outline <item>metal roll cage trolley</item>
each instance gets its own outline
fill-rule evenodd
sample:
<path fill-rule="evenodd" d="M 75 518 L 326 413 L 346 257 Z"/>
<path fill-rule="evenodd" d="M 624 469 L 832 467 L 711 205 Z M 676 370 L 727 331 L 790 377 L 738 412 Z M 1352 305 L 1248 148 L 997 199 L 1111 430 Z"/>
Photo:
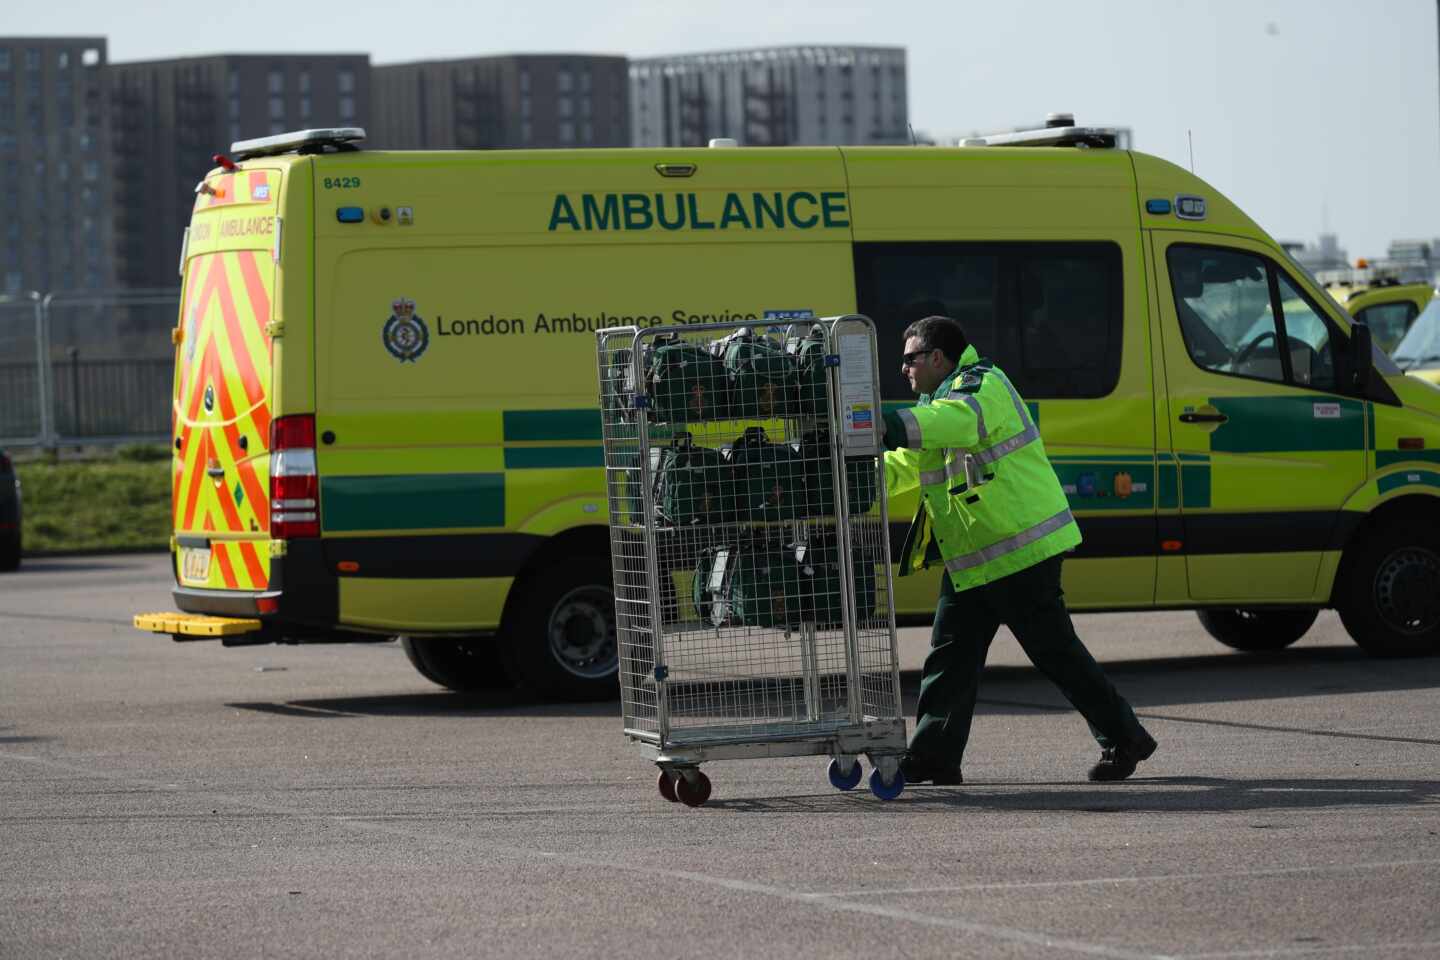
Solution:
<path fill-rule="evenodd" d="M 882 425 L 875 327 L 866 316 L 850 316 L 599 330 L 597 336 L 603 440 L 612 549 L 624 733 L 659 767 L 658 790 L 665 799 L 698 807 L 710 797 L 712 784 L 700 765 L 709 761 L 828 754 L 828 778 L 837 789 L 851 790 L 862 780 L 860 755 L 871 762 L 870 789 L 880 799 L 895 799 L 905 786 L 898 764 L 907 743 L 901 705 L 881 438 Z"/>

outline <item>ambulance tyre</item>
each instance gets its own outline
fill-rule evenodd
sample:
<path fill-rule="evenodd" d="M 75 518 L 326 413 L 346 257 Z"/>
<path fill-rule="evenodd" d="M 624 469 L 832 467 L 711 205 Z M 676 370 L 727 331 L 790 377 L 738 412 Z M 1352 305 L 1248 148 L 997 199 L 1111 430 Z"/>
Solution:
<path fill-rule="evenodd" d="M 536 570 L 516 586 L 515 602 L 507 613 L 502 648 L 508 668 L 517 685 L 543 696 L 583 702 L 618 698 L 618 636 L 609 558 L 580 554 Z"/>
<path fill-rule="evenodd" d="M 1196 611 L 1200 622 L 1209 634 L 1224 645 L 1240 651 L 1255 652 L 1279 650 L 1298 641 L 1316 621 L 1318 610 L 1275 610 L 1232 608 L 1228 609 L 1204 609 Z"/>
<path fill-rule="evenodd" d="M 468 693 L 509 688 L 511 683 L 499 653 L 500 640 L 492 637 L 460 638 L 416 638 L 400 635 L 399 640 L 407 658 L 419 673 L 428 680 L 458 693 Z"/>
<path fill-rule="evenodd" d="M 1387 524 L 1379 527 L 1347 552 L 1337 578 L 1336 603 L 1344 627 L 1357 644 L 1370 655 L 1390 657 L 1440 654 L 1440 540 L 1429 523 Z"/>
<path fill-rule="evenodd" d="M 21 561 L 22 548 L 20 535 L 18 533 L 14 536 L 0 541 L 0 571 L 12 571 L 19 568 Z"/>

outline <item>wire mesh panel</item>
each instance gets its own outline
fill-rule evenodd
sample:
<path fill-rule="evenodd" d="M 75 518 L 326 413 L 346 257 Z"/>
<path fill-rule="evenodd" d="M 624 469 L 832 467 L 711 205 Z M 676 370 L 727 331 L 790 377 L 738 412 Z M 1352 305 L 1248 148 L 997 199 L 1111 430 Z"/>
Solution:
<path fill-rule="evenodd" d="M 863 317 L 760 328 L 723 324 L 673 328 L 616 328 L 598 333 L 600 391 L 621 654 L 621 689 L 626 733 L 661 750 L 730 746 L 793 743 L 797 752 L 817 752 L 836 734 L 869 730 L 870 721 L 890 720 L 873 746 L 882 753 L 903 748 L 896 664 L 888 534 L 880 457 L 873 326 Z"/>

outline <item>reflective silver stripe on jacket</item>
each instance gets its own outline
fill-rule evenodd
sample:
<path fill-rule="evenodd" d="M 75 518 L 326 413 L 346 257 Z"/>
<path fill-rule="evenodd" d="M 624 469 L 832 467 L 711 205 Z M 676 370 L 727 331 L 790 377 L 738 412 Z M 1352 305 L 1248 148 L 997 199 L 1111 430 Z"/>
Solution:
<path fill-rule="evenodd" d="M 1059 513 L 1011 537 L 971 553 L 945 561 L 945 568 L 952 573 L 960 573 L 1004 556 L 1040 539 L 1064 527 L 1073 521 L 1073 517 L 1068 506 Z"/>
<path fill-rule="evenodd" d="M 960 399 L 973 410 L 976 419 L 978 439 L 982 441 L 987 438 L 988 432 L 986 426 L 982 408 L 978 397 L 972 394 L 963 394 Z"/>
<path fill-rule="evenodd" d="M 946 479 L 946 470 L 933 470 L 929 471 L 920 471 L 919 476 L 920 482 L 922 486 L 944 483 Z"/>
<path fill-rule="evenodd" d="M 1040 438 L 1040 433 L 1035 426 L 1029 425 L 1020 433 L 985 450 L 979 452 L 974 455 L 977 461 L 983 464 L 991 463 Z"/>
<path fill-rule="evenodd" d="M 920 427 L 912 411 L 908 408 L 899 410 L 898 414 L 905 428 L 907 441 L 906 445 L 910 450 L 922 450 L 922 439 Z"/>

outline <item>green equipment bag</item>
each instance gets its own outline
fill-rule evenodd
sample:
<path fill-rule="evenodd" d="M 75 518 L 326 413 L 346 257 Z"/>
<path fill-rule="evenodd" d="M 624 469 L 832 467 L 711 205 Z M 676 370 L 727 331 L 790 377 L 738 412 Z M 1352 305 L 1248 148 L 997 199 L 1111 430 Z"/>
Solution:
<path fill-rule="evenodd" d="M 655 508 L 658 518 L 672 526 L 687 526 L 728 522 L 731 515 L 731 503 L 727 498 L 722 484 L 724 464 L 720 451 L 695 445 L 689 433 L 678 433 L 668 446 L 651 448 L 651 460 Z"/>
<path fill-rule="evenodd" d="M 694 606 L 701 620 L 716 626 L 745 626 L 795 628 L 810 622 L 820 629 L 840 627 L 843 622 L 840 568 L 833 549 L 797 544 L 747 543 L 710 547 L 698 558 L 692 590 Z M 865 563 L 856 553 L 856 616 L 862 622 L 874 614 L 876 576 L 874 563 Z"/>
<path fill-rule="evenodd" d="M 762 427 L 750 427 L 722 452 L 728 472 L 725 480 L 734 518 L 741 522 L 788 520 L 810 515 L 811 507 L 807 485 L 807 467 L 795 445 L 771 443 Z"/>
<path fill-rule="evenodd" d="M 822 416 L 828 412 L 828 377 L 823 328 L 817 324 L 802 336 L 787 336 L 785 348 L 794 363 L 797 416 Z"/>
<path fill-rule="evenodd" d="M 827 432 L 815 432 L 803 436 L 798 444 L 799 456 L 807 469 L 806 488 L 807 501 L 814 516 L 834 516 L 836 505 L 834 474 L 830 465 L 830 440 Z M 877 496 L 877 473 L 875 459 L 871 457 L 846 458 L 845 465 L 848 513 L 853 517 L 865 514 L 873 507 Z"/>
<path fill-rule="evenodd" d="M 711 344 L 712 353 L 722 359 L 730 380 L 732 411 L 736 419 L 773 419 L 793 416 L 797 389 L 795 360 L 785 352 L 783 343 L 754 333 L 750 327 L 742 327 L 730 335 Z"/>
<path fill-rule="evenodd" d="M 702 346 L 683 341 L 676 335 L 669 338 L 657 338 L 647 365 L 647 386 L 655 419 L 663 422 L 681 423 L 731 419 L 730 382 L 723 362 Z"/>

